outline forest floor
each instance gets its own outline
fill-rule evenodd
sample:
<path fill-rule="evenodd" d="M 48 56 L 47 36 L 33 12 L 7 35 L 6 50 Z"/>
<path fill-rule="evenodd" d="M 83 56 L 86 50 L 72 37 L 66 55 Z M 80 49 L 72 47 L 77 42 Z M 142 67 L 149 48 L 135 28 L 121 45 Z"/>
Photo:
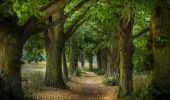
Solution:
<path fill-rule="evenodd" d="M 33 93 L 33 96 L 34 100 L 117 100 L 118 87 L 112 87 L 114 86 L 108 87 L 104 86 L 101 82 L 104 77 L 102 76 L 98 76 L 93 73 L 89 72 L 83 72 L 80 77 L 72 77 L 71 79 L 67 84 L 69 88 L 68 89 L 64 89 L 50 88 L 49 87 L 40 91 L 37 91 Z"/>

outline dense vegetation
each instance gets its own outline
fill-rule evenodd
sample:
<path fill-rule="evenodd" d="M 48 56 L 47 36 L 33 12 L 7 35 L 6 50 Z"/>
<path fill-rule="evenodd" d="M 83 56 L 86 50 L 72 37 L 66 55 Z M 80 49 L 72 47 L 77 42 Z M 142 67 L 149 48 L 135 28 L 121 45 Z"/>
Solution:
<path fill-rule="evenodd" d="M 166 100 L 170 99 L 170 81 L 169 74 L 170 70 L 169 65 L 170 53 L 169 55 L 170 47 L 170 19 L 170 0 L 1 0 L 0 3 L 0 98 L 12 100 L 23 100 L 23 94 L 21 72 L 21 65 L 24 63 L 29 63 L 33 62 L 46 61 L 45 85 L 51 87 L 66 89 L 67 87 L 65 83 L 69 80 L 69 75 L 81 75 L 81 71 L 86 69 L 85 66 L 85 62 L 88 62 L 88 71 L 92 71 L 100 75 L 105 75 L 106 79 L 102 82 L 107 85 L 119 85 L 119 97 L 122 98 L 142 100 L 148 99 L 157 100 Z M 133 80 L 137 75 L 147 77 L 147 85 L 138 91 L 134 90 L 134 84 Z M 93 67 L 93 63 L 97 63 L 97 68 Z M 79 61 L 81 65 L 79 66 Z"/>

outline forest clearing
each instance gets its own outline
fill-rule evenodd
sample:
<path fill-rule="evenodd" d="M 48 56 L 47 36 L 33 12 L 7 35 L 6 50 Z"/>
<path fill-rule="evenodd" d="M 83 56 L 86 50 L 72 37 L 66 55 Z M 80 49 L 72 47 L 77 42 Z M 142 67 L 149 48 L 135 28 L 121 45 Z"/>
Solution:
<path fill-rule="evenodd" d="M 170 0 L 0 0 L 0 100 L 170 100 L 170 79 L 169 77 L 170 69 Z"/>

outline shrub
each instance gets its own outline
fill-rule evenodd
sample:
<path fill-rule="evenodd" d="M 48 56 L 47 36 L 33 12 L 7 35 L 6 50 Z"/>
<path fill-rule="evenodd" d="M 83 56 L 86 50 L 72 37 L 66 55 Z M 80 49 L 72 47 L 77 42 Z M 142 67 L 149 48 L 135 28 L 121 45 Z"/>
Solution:
<path fill-rule="evenodd" d="M 100 69 L 93 69 L 93 72 L 98 75 L 104 75 L 104 72 Z"/>
<path fill-rule="evenodd" d="M 115 74 L 109 77 L 106 77 L 102 82 L 103 84 L 107 86 L 112 86 L 120 84 L 119 83 L 119 78 L 117 74 Z"/>
<path fill-rule="evenodd" d="M 33 72 L 31 73 L 24 73 L 22 77 L 23 80 L 22 81 L 23 90 L 24 96 L 24 100 L 33 100 L 32 96 L 32 92 L 36 90 L 41 90 L 43 85 L 44 77 L 44 75 L 40 72 Z"/>

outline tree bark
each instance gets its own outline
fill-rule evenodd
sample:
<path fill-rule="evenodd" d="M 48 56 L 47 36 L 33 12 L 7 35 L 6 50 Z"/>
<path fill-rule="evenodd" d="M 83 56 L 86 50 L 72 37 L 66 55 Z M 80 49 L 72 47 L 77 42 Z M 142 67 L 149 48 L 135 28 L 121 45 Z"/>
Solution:
<path fill-rule="evenodd" d="M 78 75 L 79 75 L 78 68 L 78 54 L 77 45 L 77 41 L 73 35 L 70 40 L 70 70 L 71 74 Z"/>
<path fill-rule="evenodd" d="M 1 25 L 0 26 L 0 36 L 1 40 L 0 41 L 0 51 L 1 55 L 0 72 L 0 78 L 2 83 L 4 83 L 1 88 L 0 93 L 1 91 L 4 95 L 4 99 L 6 96 L 8 99 L 17 100 L 22 100 L 22 95 L 21 80 L 22 82 L 21 75 L 21 63 L 22 51 L 24 42 L 23 42 L 15 31 L 10 32 L 9 29 Z M 0 98 L 3 99 L 3 96 Z M 2 38 L 1 38 L 2 36 L 4 37 Z"/>
<path fill-rule="evenodd" d="M 93 71 L 93 55 L 91 54 L 89 55 L 88 56 L 89 67 L 89 71 Z"/>
<path fill-rule="evenodd" d="M 151 49 L 153 58 L 153 62 L 151 62 L 151 66 L 153 66 L 153 68 L 151 78 L 152 85 L 154 90 L 160 93 L 161 94 L 155 94 L 157 93 L 152 94 L 157 97 L 154 98 L 159 99 L 170 99 L 170 80 L 169 76 L 170 70 L 170 33 L 170 5 L 169 1 L 165 0 L 155 0 L 153 12 L 151 19 L 151 31 L 152 45 Z"/>
<path fill-rule="evenodd" d="M 108 48 L 104 48 L 103 50 L 102 48 L 101 55 L 101 74 L 105 74 L 106 73 L 107 65 L 107 54 Z"/>
<path fill-rule="evenodd" d="M 96 54 L 97 58 L 97 64 L 98 70 L 102 71 L 101 70 L 101 66 L 102 68 L 101 61 L 101 50 L 98 50 Z"/>
<path fill-rule="evenodd" d="M 44 36 L 45 36 L 46 52 L 47 57 L 46 64 L 46 85 L 51 87 L 66 88 L 66 86 L 63 80 L 62 73 L 62 50 L 64 46 L 64 32 L 63 23 L 62 23 L 48 30 L 48 32 L 46 32 Z M 58 20 L 64 16 L 64 12 L 62 8 L 61 10 L 57 12 L 57 13 L 53 15 L 51 19 L 48 21 L 50 22 Z"/>
<path fill-rule="evenodd" d="M 117 48 L 110 47 L 107 54 L 107 68 L 105 76 L 111 76 L 116 73 L 116 62 L 117 54 L 116 56 L 117 50 Z"/>
<path fill-rule="evenodd" d="M 62 60 L 63 64 L 62 62 L 63 70 L 63 77 L 66 82 L 69 78 L 68 73 L 68 71 L 67 64 L 65 52 L 65 48 L 63 48 L 62 57 L 63 59 Z"/>
<path fill-rule="evenodd" d="M 79 60 L 80 58 L 81 68 L 84 68 L 85 67 L 84 62 L 85 64 L 84 60 L 84 56 L 83 51 L 80 55 L 80 56 Z"/>
<path fill-rule="evenodd" d="M 118 37 L 119 51 L 120 63 L 119 68 L 120 66 L 120 87 L 119 96 L 124 97 L 125 97 L 131 94 L 133 91 L 132 78 L 133 80 L 133 64 L 132 60 L 134 51 L 135 50 L 133 44 L 132 39 L 133 41 L 133 30 L 135 14 L 135 3 L 133 0 L 132 2 L 125 2 L 125 5 L 126 9 L 130 8 L 129 15 L 130 13 L 130 18 L 121 18 L 120 23 L 120 28 L 118 33 Z M 127 6 L 128 3 L 131 5 Z"/>
<path fill-rule="evenodd" d="M 121 36 L 120 37 L 120 45 L 119 43 L 120 47 L 120 95 L 123 97 L 131 94 L 133 90 L 132 83 L 133 65 L 132 61 L 133 55 L 133 47 L 131 35 L 127 36 L 126 37 L 126 33 L 124 33 L 125 37 L 125 38 Z"/>

